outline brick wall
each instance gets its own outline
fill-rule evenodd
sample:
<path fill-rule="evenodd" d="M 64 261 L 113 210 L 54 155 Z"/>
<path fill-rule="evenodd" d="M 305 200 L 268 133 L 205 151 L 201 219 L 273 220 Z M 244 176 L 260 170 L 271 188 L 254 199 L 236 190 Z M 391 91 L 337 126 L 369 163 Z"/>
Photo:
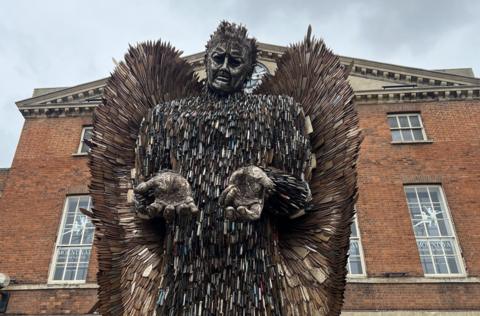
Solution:
<path fill-rule="evenodd" d="M 4 187 L 6 183 L 9 171 L 9 169 L 5 168 L 0 168 L 0 199 L 2 196 L 2 192 L 3 194 Z"/>
<path fill-rule="evenodd" d="M 50 289 L 48 290 L 31 290 L 13 291 L 8 306 L 8 315 L 33 315 L 39 315 L 44 314 L 48 315 L 55 314 L 86 314 L 90 312 L 97 300 L 96 295 L 96 289 Z"/>
<path fill-rule="evenodd" d="M 81 193 L 88 191 L 89 173 L 86 156 L 73 156 L 77 152 L 83 125 L 91 124 L 91 117 L 41 118 L 26 119 L 0 204 L 0 218 L 2 222 L 0 226 L 0 247 L 1 251 L 0 272 L 6 273 L 16 279 L 16 284 L 47 284 L 49 272 L 63 210 L 64 202 L 67 194 Z M 42 312 L 55 313 L 69 309 L 74 311 L 78 304 L 72 301 L 71 296 L 89 305 L 93 305 L 96 290 L 91 290 L 84 294 L 84 290 L 77 292 L 81 295 L 73 295 L 74 291 L 12 291 L 8 312 L 38 313 Z M 97 266 L 93 253 L 86 282 L 95 282 Z M 44 303 L 40 296 L 48 301 L 54 298 L 58 303 Z M 64 303 L 59 299 L 65 296 Z M 25 301 L 26 296 L 33 298 Z M 91 298 L 85 299 L 85 294 Z"/>
<path fill-rule="evenodd" d="M 478 283 L 421 283 L 399 284 L 366 284 L 348 283 L 345 294 L 346 298 L 343 310 L 385 310 L 435 310 L 439 311 L 458 310 L 480 310 L 480 287 Z"/>
<path fill-rule="evenodd" d="M 365 256 L 366 268 L 369 277 L 381 277 L 386 272 L 407 272 L 409 277 L 423 277 L 423 272 L 420 262 L 405 195 L 403 189 L 403 185 L 416 183 L 423 184 L 433 183 L 442 185 L 463 255 L 468 277 L 480 277 L 480 271 L 480 175 L 480 101 L 452 101 L 404 104 L 358 105 L 360 124 L 365 136 L 361 149 L 359 164 L 359 199 L 357 205 L 359 226 Z M 346 309 L 404 309 L 408 307 L 415 308 L 415 302 L 423 302 L 416 306 L 420 309 L 455 309 L 473 308 L 480 309 L 480 302 L 477 298 L 480 293 L 480 282 L 469 284 L 349 284 L 346 305 Z M 406 111 L 421 113 L 427 136 L 433 143 L 415 144 L 391 144 L 391 137 L 386 114 Z"/>

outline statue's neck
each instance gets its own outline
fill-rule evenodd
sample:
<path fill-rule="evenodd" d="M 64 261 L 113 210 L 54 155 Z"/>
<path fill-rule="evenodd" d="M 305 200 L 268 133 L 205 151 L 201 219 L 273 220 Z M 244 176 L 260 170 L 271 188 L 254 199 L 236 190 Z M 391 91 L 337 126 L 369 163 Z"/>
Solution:
<path fill-rule="evenodd" d="M 224 93 L 220 91 L 214 90 L 207 85 L 205 85 L 205 89 L 204 91 L 208 98 L 211 99 L 217 100 L 224 99 L 232 98 L 245 95 L 243 91 L 238 91 L 230 93 Z"/>

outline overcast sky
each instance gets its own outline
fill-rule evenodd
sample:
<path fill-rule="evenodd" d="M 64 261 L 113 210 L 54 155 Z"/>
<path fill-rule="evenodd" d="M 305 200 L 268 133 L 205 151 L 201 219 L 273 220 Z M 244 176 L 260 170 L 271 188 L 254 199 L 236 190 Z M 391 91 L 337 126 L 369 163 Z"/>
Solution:
<path fill-rule="evenodd" d="M 14 102 L 30 97 L 34 88 L 45 87 L 71 86 L 106 77 L 113 67 L 112 57 L 120 61 L 129 44 L 159 38 L 169 41 L 188 55 L 202 51 L 209 36 L 221 19 L 245 24 L 252 35 L 262 42 L 280 45 L 285 45 L 302 39 L 309 23 L 313 28 L 314 34 L 322 38 L 337 54 L 427 69 L 472 67 L 476 75 L 480 77 L 480 0 L 407 0 L 397 1 L 378 0 L 350 1 L 330 0 L 294 1 L 280 0 L 270 1 L 254 0 L 190 1 L 80 0 L 58 1 L 42 0 L 0 0 L 0 63 L 2 72 L 0 90 L 0 167 L 10 167 L 24 121 Z"/>

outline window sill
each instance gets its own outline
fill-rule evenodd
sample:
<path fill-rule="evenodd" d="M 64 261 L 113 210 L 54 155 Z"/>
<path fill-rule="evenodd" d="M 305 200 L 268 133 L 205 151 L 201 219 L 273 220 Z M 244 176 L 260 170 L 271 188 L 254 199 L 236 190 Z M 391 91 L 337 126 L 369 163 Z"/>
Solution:
<path fill-rule="evenodd" d="M 405 284 L 416 283 L 414 284 L 425 283 L 480 283 L 480 277 L 456 276 L 436 276 L 434 277 L 426 276 L 424 277 L 405 277 L 391 278 L 379 277 L 351 278 L 347 278 L 347 283 L 358 283 L 381 284 L 396 284 L 400 283 Z"/>
<path fill-rule="evenodd" d="M 402 141 L 391 141 L 391 144 L 394 145 L 408 145 L 425 144 L 429 144 L 433 143 L 433 140 L 425 140 L 421 141 L 412 141 L 408 142 Z"/>
<path fill-rule="evenodd" d="M 72 156 L 75 157 L 85 157 L 89 155 L 89 153 L 73 153 Z"/>
<path fill-rule="evenodd" d="M 47 284 L 12 284 L 8 286 L 5 290 L 11 291 L 34 290 L 42 290 L 65 289 L 97 289 L 98 287 L 97 283 L 49 283 Z"/>
<path fill-rule="evenodd" d="M 352 274 L 347 274 L 346 278 L 348 283 L 349 279 L 350 280 L 366 279 L 367 277 L 367 275 L 365 274 L 356 274 L 350 275 Z"/>

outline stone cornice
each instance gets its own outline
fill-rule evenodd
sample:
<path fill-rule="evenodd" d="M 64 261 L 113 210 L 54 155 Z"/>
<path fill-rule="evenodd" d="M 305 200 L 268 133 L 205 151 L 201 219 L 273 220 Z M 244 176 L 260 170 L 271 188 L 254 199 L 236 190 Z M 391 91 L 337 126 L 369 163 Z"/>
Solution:
<path fill-rule="evenodd" d="M 343 56 L 339 56 L 342 64 L 348 65 L 352 65 L 351 75 L 377 80 L 381 80 L 398 84 L 424 86 L 447 86 L 470 85 L 480 85 L 480 78 L 475 78 L 435 71 L 421 69 L 417 68 L 402 66 L 361 59 Z"/>
<path fill-rule="evenodd" d="M 373 90 L 359 91 L 355 92 L 355 100 L 357 104 L 395 103 L 423 102 L 430 101 L 470 100 L 476 99 L 480 99 L 480 85 L 462 86 L 438 87 L 421 87 L 404 89 L 400 88 L 377 90 Z"/>
<path fill-rule="evenodd" d="M 46 104 L 44 105 L 67 103 L 76 103 L 81 102 L 88 103 L 90 99 L 94 99 L 97 97 L 101 98 L 103 91 L 105 85 L 108 78 L 105 78 L 82 84 L 57 91 L 15 102 L 19 108 L 37 105 Z"/>
<path fill-rule="evenodd" d="M 100 102 L 96 102 L 82 103 L 54 103 L 43 105 L 19 106 L 19 110 L 25 118 L 36 117 L 59 117 L 72 116 L 87 115 L 92 113 L 94 109 Z"/>

